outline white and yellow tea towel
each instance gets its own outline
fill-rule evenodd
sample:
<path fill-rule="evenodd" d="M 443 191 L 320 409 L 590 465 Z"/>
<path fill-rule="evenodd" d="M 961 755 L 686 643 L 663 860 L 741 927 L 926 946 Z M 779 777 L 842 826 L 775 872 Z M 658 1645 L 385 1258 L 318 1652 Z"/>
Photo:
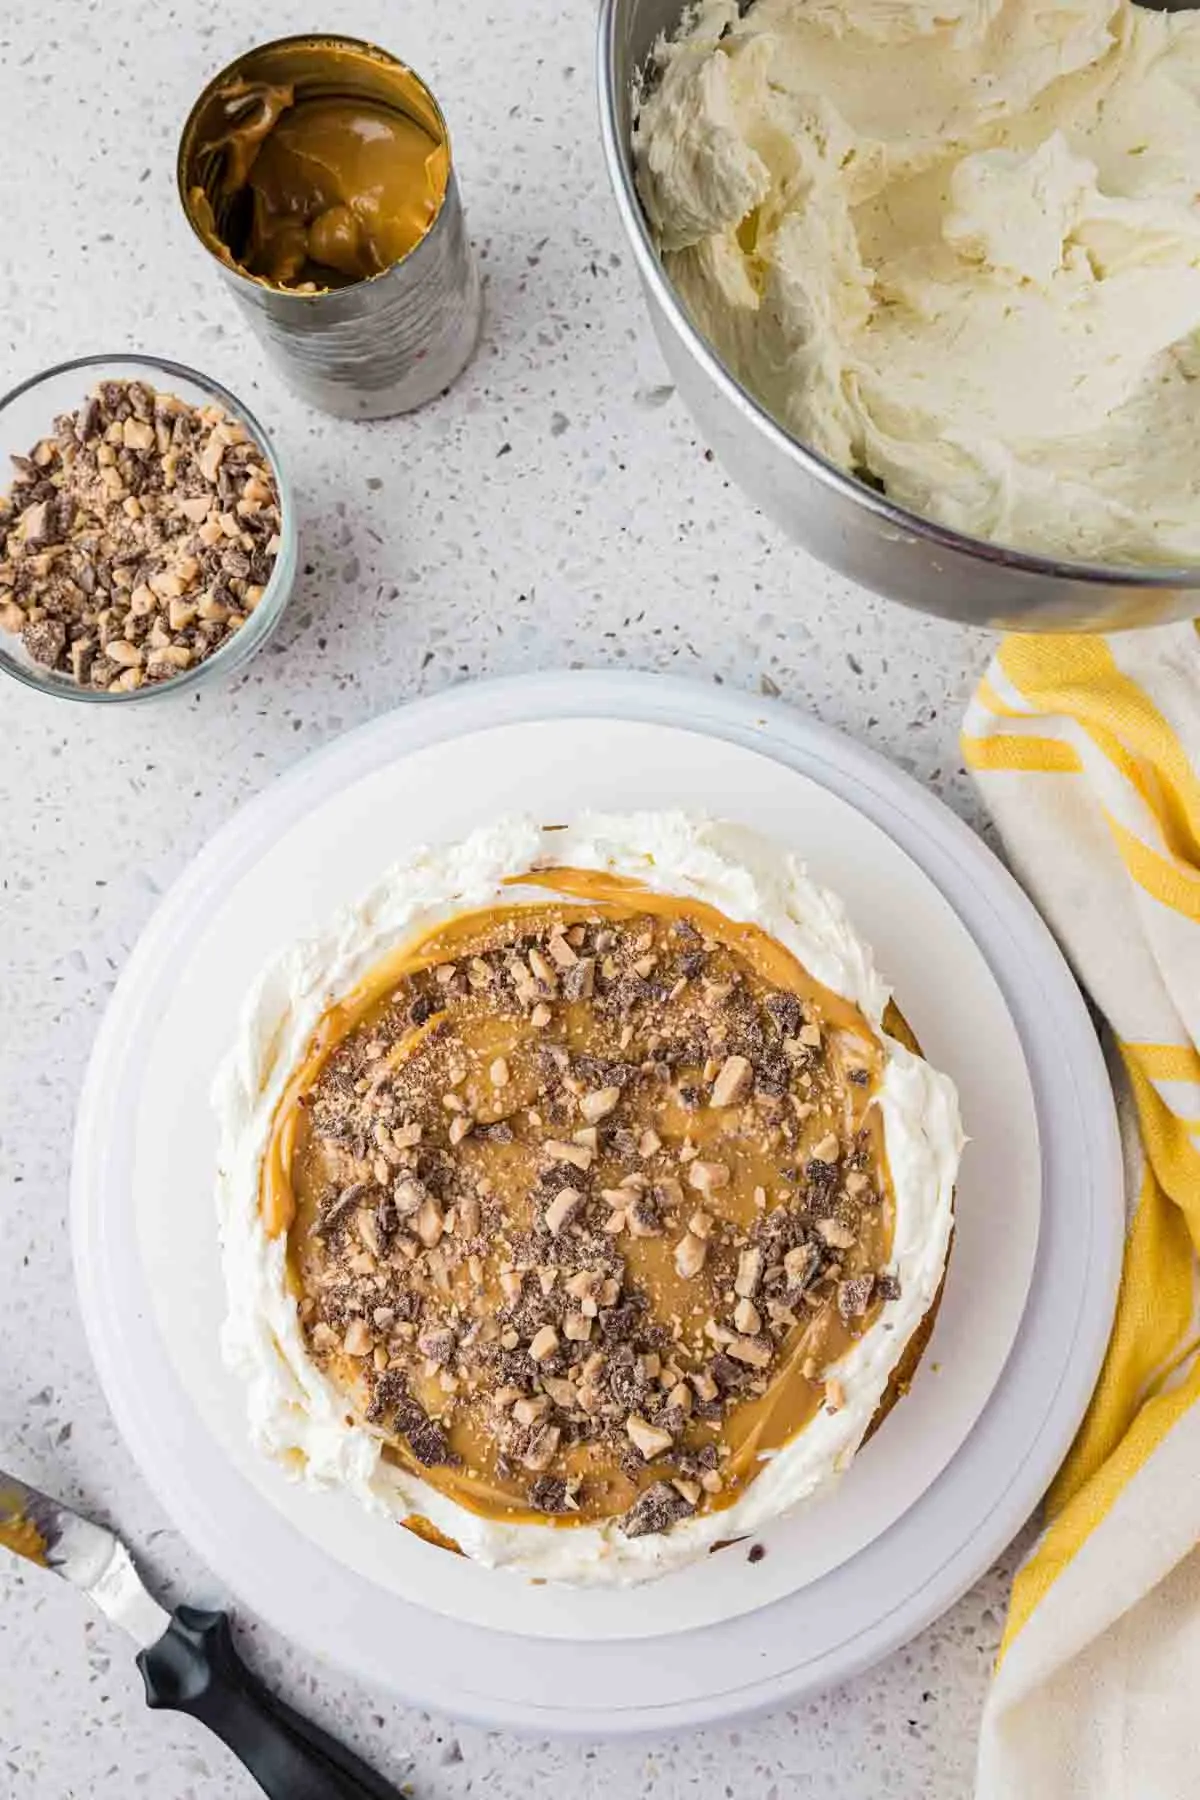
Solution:
<path fill-rule="evenodd" d="M 1196 1304 L 1200 1213 L 1200 638 L 1191 624 L 1116 637 L 1006 638 L 966 716 L 962 747 L 1015 869 L 1057 936 L 1115 1039 L 1129 1187 L 1127 1240 L 1118 1309 L 1105 1365 L 1083 1426 L 1046 1500 L 1043 1535 L 1015 1580 L 1002 1651 L 983 1721 L 977 1800 L 1185 1800 L 1200 1795 L 1200 1424 Z"/>

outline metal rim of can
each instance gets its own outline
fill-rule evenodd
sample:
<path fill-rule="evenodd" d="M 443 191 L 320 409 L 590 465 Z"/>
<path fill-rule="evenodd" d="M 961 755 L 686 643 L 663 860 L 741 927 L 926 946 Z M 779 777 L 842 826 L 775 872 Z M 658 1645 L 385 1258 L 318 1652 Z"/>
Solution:
<path fill-rule="evenodd" d="M 193 141 L 200 115 L 221 84 L 237 76 L 254 58 L 295 46 L 328 47 L 362 53 L 406 75 L 419 85 L 435 116 L 446 149 L 447 176 L 436 211 L 422 234 L 404 254 L 377 272 L 326 291 L 344 293 L 383 280 L 417 254 L 440 223 L 456 177 L 452 139 L 440 102 L 422 75 L 402 59 L 371 41 L 342 34 L 320 33 L 293 33 L 274 39 L 240 54 L 209 79 L 189 110 L 181 132 L 176 155 L 176 184 L 178 197 L 188 226 L 208 258 L 218 263 L 225 273 L 246 287 L 301 304 L 311 304 L 316 295 L 277 285 L 247 273 L 231 255 L 229 262 L 217 257 L 197 224 L 189 198 L 188 170 L 195 148 Z"/>

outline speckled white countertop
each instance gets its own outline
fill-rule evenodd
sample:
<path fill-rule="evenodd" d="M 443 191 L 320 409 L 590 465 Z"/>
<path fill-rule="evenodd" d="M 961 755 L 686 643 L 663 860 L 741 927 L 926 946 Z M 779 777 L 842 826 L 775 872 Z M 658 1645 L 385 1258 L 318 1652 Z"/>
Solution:
<path fill-rule="evenodd" d="M 341 0 L 324 22 L 387 43 L 429 76 L 451 120 L 468 217 L 486 270 L 488 319 L 480 355 L 449 397 L 418 415 L 364 428 L 306 413 L 267 372 L 177 211 L 172 170 L 178 125 L 206 76 L 250 43 L 322 22 L 310 3 L 260 0 L 248 16 L 211 0 L 152 7 L 129 0 L 19 0 L 0 14 L 0 386 L 71 354 L 141 348 L 193 363 L 231 384 L 261 414 L 291 466 L 302 506 L 303 574 L 277 639 L 235 684 L 129 712 L 68 707 L 6 684 L 0 696 L 0 928 L 5 956 L 0 1001 L 0 1461 L 121 1524 L 163 1598 L 211 1599 L 219 1590 L 145 1490 L 106 1413 L 76 1318 L 65 1220 L 71 1123 L 88 1047 L 115 976 L 164 887 L 236 806 L 314 747 L 376 713 L 451 682 L 557 664 L 656 669 L 773 693 L 870 742 L 974 818 L 955 743 L 959 711 L 988 651 L 985 637 L 901 612 L 831 576 L 781 539 L 723 479 L 674 396 L 642 312 L 600 159 L 593 94 L 593 6 L 572 0 Z M 802 1795 L 960 1800 L 969 1792 L 977 1717 L 1000 1626 L 1012 1555 L 946 1617 L 884 1666 L 811 1704 L 732 1729 L 622 1748 L 520 1742 L 414 1712 L 299 1655 L 252 1619 L 242 1618 L 246 1653 L 279 1689 L 425 1800 L 671 1796 L 773 1800 Z M 0 1557 L 0 1793 L 12 1800 L 231 1800 L 257 1791 L 217 1744 L 186 1721 L 147 1713 L 127 1645 L 55 1581 Z"/>

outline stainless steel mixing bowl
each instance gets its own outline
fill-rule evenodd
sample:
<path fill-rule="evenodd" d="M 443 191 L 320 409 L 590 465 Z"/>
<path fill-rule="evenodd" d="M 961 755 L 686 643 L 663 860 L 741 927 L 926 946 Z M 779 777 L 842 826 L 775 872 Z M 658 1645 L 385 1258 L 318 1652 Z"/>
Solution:
<path fill-rule="evenodd" d="M 658 34 L 676 27 L 684 0 L 600 0 L 598 72 L 603 144 L 621 219 L 637 264 L 653 325 L 677 389 L 732 478 L 786 532 L 826 563 L 881 594 L 923 611 L 971 625 L 1039 631 L 1110 631 L 1158 624 L 1199 613 L 1200 568 L 1116 568 L 1044 557 L 964 535 L 905 510 L 792 438 L 733 376 L 693 325 L 665 274 L 647 228 L 635 187 L 630 146 L 634 79 Z"/>

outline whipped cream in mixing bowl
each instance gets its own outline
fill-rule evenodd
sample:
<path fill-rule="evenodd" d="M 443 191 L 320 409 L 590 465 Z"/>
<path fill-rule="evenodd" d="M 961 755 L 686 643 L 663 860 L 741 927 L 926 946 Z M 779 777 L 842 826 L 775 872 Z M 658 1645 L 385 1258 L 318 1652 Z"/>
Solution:
<path fill-rule="evenodd" d="M 1025 549 L 1119 565 L 1200 562 L 1200 54 L 1200 12 L 1154 12 L 1122 0 L 755 0 L 742 17 L 734 0 L 704 0 L 653 53 L 633 138 L 639 190 L 667 270 L 697 325 L 744 384 L 797 439 L 913 510 L 958 530 Z"/>

